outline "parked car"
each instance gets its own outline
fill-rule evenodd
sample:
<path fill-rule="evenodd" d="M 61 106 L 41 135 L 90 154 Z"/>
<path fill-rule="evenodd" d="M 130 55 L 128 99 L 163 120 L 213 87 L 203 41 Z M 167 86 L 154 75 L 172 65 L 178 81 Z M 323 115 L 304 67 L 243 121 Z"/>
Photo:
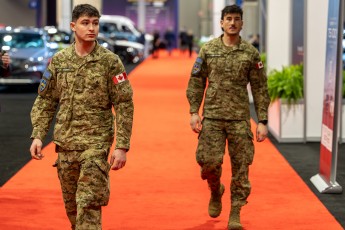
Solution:
<path fill-rule="evenodd" d="M 11 62 L 10 66 L 11 70 L 9 77 L 0 77 L 0 85 L 31 85 L 35 84 L 38 85 L 44 72 L 48 65 L 52 57 L 56 52 L 58 47 L 57 43 L 49 41 L 49 37 L 44 29 L 20 27 L 15 28 L 7 27 L 0 30 L 0 48 L 8 52 L 11 58 Z"/>
<path fill-rule="evenodd" d="M 71 37 L 71 33 L 64 31 L 61 30 L 53 26 L 45 26 L 44 29 L 47 33 L 48 37 L 48 40 L 51 42 L 55 42 L 58 44 L 58 48 L 60 49 L 68 47 L 70 44 Z"/>
<path fill-rule="evenodd" d="M 99 23 L 100 28 L 99 32 L 105 35 L 106 37 L 118 40 L 124 40 L 136 42 L 140 42 L 139 41 L 141 37 L 141 32 L 135 27 L 134 22 L 130 19 L 124 16 L 116 15 L 102 15 L 100 19 L 100 25 Z"/>
<path fill-rule="evenodd" d="M 140 44 L 141 43 L 136 42 L 121 40 L 115 40 L 108 38 L 105 36 L 99 33 L 98 38 L 98 42 L 103 46 L 107 48 L 117 54 L 120 58 L 124 64 L 134 63 L 138 63 L 144 59 L 144 45 Z"/>

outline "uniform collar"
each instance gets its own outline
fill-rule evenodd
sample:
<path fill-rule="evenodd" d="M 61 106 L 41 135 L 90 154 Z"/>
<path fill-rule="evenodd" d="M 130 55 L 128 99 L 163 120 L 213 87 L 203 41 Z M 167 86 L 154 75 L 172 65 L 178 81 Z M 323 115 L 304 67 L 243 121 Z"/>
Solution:
<path fill-rule="evenodd" d="M 100 46 L 97 40 L 96 39 L 96 44 L 94 48 L 91 53 L 84 57 L 79 57 L 76 52 L 75 49 L 75 40 L 72 44 L 69 48 L 71 49 L 69 50 L 72 55 L 72 59 L 75 61 L 80 62 L 86 62 L 99 60 L 101 59 Z"/>
<path fill-rule="evenodd" d="M 228 51 L 241 50 L 245 49 L 244 48 L 244 43 L 240 35 L 239 39 L 240 37 L 240 39 L 238 44 L 234 46 L 230 47 L 225 45 L 222 40 L 223 34 L 219 36 L 218 39 L 218 44 L 224 49 Z"/>

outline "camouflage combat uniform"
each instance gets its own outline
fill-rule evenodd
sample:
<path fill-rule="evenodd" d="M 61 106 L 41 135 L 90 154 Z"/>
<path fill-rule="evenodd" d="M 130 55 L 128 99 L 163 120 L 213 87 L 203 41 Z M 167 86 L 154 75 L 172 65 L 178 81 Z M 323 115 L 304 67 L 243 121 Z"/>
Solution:
<path fill-rule="evenodd" d="M 199 135 L 199 140 L 196 155 L 197 162 L 201 167 L 201 175 L 202 179 L 207 180 L 211 191 L 219 189 L 222 170 L 223 157 L 227 140 L 228 144 L 228 149 L 231 159 L 232 172 L 231 189 L 231 201 L 233 206 L 242 206 L 247 203 L 247 198 L 250 193 L 251 187 L 248 177 L 248 169 L 253 160 L 254 153 L 253 138 L 250 125 L 250 113 L 249 98 L 246 84 L 250 83 L 257 115 L 259 120 L 267 120 L 267 111 L 270 102 L 267 89 L 267 80 L 259 54 L 255 48 L 245 41 L 241 39 L 239 44 L 232 47 L 228 47 L 224 45 L 220 36 L 203 45 L 193 67 L 187 90 L 187 97 L 190 104 L 190 113 L 197 113 L 202 103 L 205 89 L 207 88 L 204 101 L 203 110 L 203 114 L 202 129 Z"/>
<path fill-rule="evenodd" d="M 57 167 L 63 195 L 66 211 L 72 225 L 72 229 L 101 229 L 101 206 L 107 205 L 109 198 L 109 175 L 110 165 L 107 161 L 109 151 L 114 139 L 114 116 L 112 112 L 114 106 L 116 117 L 116 148 L 129 149 L 132 129 L 133 113 L 134 108 L 132 98 L 133 92 L 124 67 L 118 56 L 109 51 L 97 43 L 93 51 L 85 57 L 79 57 L 75 51 L 75 43 L 55 55 L 43 76 L 38 90 L 39 94 L 32 108 L 31 117 L 33 127 L 32 138 L 44 139 L 57 110 L 54 132 L 54 142 L 57 146 L 56 150 L 58 154 Z"/>

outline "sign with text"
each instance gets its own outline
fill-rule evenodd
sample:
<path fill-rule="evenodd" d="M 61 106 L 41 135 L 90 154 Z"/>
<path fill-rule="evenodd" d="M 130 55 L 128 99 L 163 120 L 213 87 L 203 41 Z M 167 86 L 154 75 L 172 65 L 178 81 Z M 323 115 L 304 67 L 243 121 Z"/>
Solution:
<path fill-rule="evenodd" d="M 340 83 L 339 78 L 342 77 L 340 69 L 341 63 L 341 55 L 342 53 L 340 48 L 342 39 L 342 13 L 340 9 L 342 9 L 342 0 L 329 0 L 328 12 L 327 33 L 326 55 L 324 83 L 323 111 L 322 122 L 320 152 L 320 161 L 319 174 L 311 178 L 311 180 L 321 193 L 337 193 L 343 189 L 335 182 L 336 171 L 339 122 L 340 116 L 339 117 L 340 102 Z"/>

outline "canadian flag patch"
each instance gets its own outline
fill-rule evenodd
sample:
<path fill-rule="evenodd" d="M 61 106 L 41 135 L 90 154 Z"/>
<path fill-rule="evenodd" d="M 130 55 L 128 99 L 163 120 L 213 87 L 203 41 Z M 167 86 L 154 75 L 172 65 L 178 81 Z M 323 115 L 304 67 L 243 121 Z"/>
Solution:
<path fill-rule="evenodd" d="M 257 69 L 262 69 L 264 66 L 262 62 L 263 61 L 261 61 L 257 63 L 256 66 Z"/>
<path fill-rule="evenodd" d="M 115 76 L 114 75 L 112 79 L 115 85 L 125 81 L 128 79 L 126 72 L 124 72 L 119 74 Z"/>

